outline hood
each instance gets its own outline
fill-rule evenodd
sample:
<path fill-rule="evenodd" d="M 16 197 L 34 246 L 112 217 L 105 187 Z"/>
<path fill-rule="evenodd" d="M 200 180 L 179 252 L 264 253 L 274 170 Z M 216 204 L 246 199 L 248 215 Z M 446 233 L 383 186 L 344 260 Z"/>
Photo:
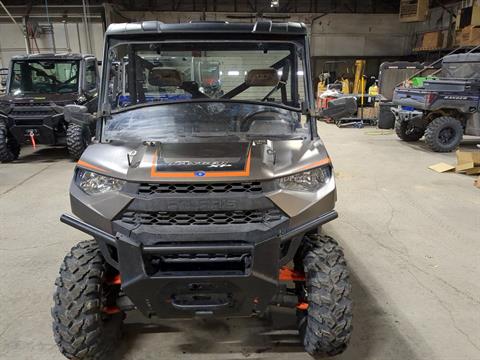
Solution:
<path fill-rule="evenodd" d="M 88 147 L 78 164 L 79 166 L 111 176 L 134 182 L 187 182 L 218 181 L 264 180 L 287 175 L 325 164 L 330 162 L 324 146 L 320 139 L 306 141 L 298 140 L 275 141 L 233 142 L 207 143 L 156 143 L 147 145 L 129 146 L 125 144 L 95 144 Z"/>

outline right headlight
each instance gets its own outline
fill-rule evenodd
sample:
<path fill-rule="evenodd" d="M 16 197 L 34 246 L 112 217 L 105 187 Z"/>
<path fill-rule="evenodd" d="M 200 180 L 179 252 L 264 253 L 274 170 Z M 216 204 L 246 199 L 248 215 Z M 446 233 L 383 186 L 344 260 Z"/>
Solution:
<path fill-rule="evenodd" d="M 287 190 L 298 191 L 313 192 L 317 191 L 326 184 L 328 183 L 331 177 L 331 166 L 324 166 L 280 178 L 279 177 L 278 181 L 280 188 Z"/>
<path fill-rule="evenodd" d="M 124 185 L 126 181 L 115 178 L 102 175 L 97 173 L 82 169 L 79 169 L 76 176 L 76 182 L 79 187 L 86 193 L 90 195 L 98 194 L 113 191 L 119 191 Z"/>

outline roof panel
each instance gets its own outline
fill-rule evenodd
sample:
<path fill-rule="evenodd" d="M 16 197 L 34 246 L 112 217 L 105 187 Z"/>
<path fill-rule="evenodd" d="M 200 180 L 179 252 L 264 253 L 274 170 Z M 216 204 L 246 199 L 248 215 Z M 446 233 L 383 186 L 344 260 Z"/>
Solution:
<path fill-rule="evenodd" d="M 70 53 L 37 53 L 35 54 L 31 54 L 17 55 L 12 57 L 12 60 L 79 60 L 95 56 L 90 54 Z"/>
<path fill-rule="evenodd" d="M 168 24 L 157 21 L 145 21 L 141 23 L 124 23 L 110 24 L 105 35 L 154 33 L 246 33 L 273 34 L 296 35 L 302 35 L 306 34 L 306 28 L 304 24 L 296 22 L 274 23 L 271 21 L 261 21 L 253 23 L 249 23 L 209 22 L 196 22 Z"/>

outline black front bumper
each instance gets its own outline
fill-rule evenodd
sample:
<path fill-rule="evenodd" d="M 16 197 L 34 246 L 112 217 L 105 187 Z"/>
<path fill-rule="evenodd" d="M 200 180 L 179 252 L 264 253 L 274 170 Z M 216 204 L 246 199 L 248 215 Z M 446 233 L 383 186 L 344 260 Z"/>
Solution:
<path fill-rule="evenodd" d="M 63 113 L 59 112 L 60 107 L 52 107 L 45 105 L 40 106 L 34 106 L 14 107 L 7 115 L 7 127 L 9 131 L 20 144 L 31 144 L 31 139 L 30 134 L 34 134 L 36 143 L 51 145 L 65 145 L 65 140 L 66 130 Z"/>
<path fill-rule="evenodd" d="M 116 236 L 111 235 L 69 215 L 62 215 L 61 221 L 96 238 L 106 260 L 120 271 L 123 292 L 144 315 L 165 318 L 187 318 L 197 315 L 234 316 L 248 316 L 265 310 L 279 289 L 278 275 L 280 267 L 291 261 L 300 244 L 304 234 L 336 218 L 338 213 L 331 211 L 310 222 L 289 230 L 287 223 L 278 225 L 274 231 L 260 232 L 243 238 L 234 234 L 227 240 L 222 240 L 182 241 L 177 240 L 146 245 L 142 242 L 118 232 Z"/>

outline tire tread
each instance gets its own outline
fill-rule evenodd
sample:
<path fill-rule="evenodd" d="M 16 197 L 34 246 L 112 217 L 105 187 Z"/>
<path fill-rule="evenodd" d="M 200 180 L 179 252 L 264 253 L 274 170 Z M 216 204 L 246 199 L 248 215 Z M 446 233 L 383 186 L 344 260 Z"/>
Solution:
<path fill-rule="evenodd" d="M 55 280 L 56 290 L 53 297 L 54 303 L 52 310 L 54 339 L 61 353 L 69 359 L 95 360 L 104 358 L 112 351 L 116 340 L 120 334 L 120 326 L 115 326 L 108 334 L 102 316 L 101 287 L 106 270 L 105 262 L 95 241 L 83 241 L 71 249 L 64 259 L 60 269 L 60 276 Z"/>
<path fill-rule="evenodd" d="M 11 162 L 19 158 L 20 151 L 20 144 L 12 137 L 7 134 L 7 132 L 0 129 L 0 162 L 6 163 L 7 162 Z"/>
<path fill-rule="evenodd" d="M 350 340 L 352 329 L 352 302 L 350 298 L 351 288 L 345 258 L 342 250 L 333 238 L 323 235 L 312 235 L 307 238 L 303 251 L 303 263 L 306 276 L 309 306 L 305 317 L 303 313 L 303 343 L 306 351 L 313 357 L 328 355 L 332 356 L 342 353 L 346 348 Z"/>
<path fill-rule="evenodd" d="M 67 128 L 66 137 L 67 149 L 72 159 L 76 161 L 80 158 L 82 154 L 87 147 L 90 141 L 89 137 L 89 133 L 90 133 L 89 129 L 73 123 L 70 123 Z"/>
<path fill-rule="evenodd" d="M 434 119 L 427 127 L 425 133 L 425 141 L 429 148 L 436 152 L 449 152 L 454 150 L 459 145 L 461 140 L 463 136 L 463 128 L 460 122 L 456 119 L 452 117 L 448 116 L 441 116 Z M 461 136 L 454 143 L 447 147 L 443 146 L 437 140 L 440 129 L 446 125 L 450 125 L 456 129 L 456 131 L 461 132 Z"/>

